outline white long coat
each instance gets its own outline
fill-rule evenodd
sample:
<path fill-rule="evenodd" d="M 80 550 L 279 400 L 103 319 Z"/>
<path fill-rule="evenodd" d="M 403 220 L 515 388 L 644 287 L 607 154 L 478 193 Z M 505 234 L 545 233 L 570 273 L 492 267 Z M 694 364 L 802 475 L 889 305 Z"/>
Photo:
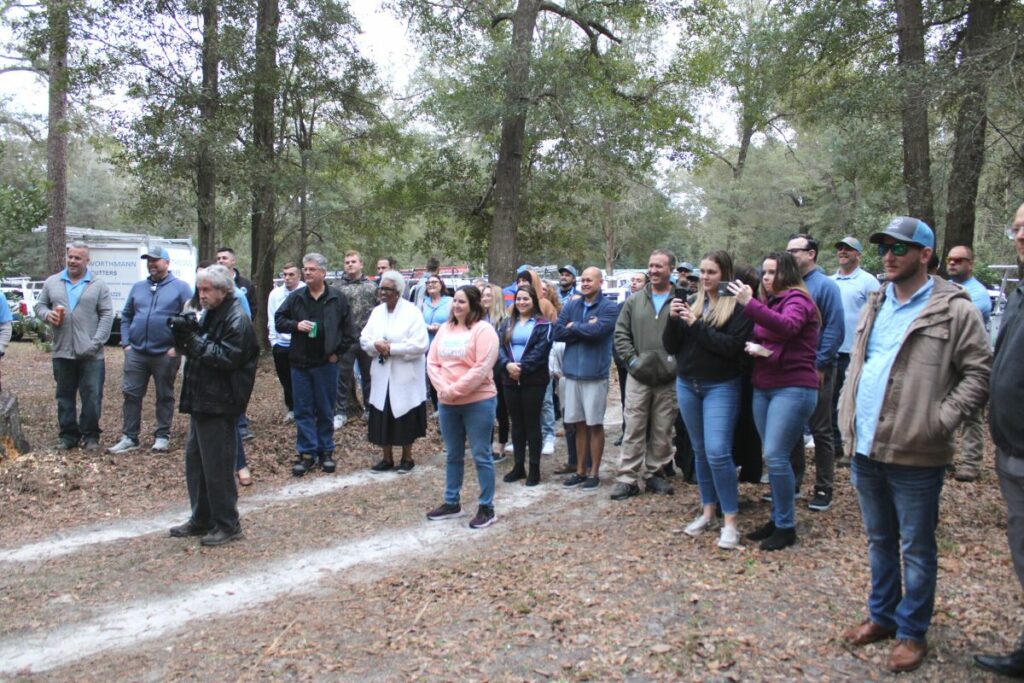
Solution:
<path fill-rule="evenodd" d="M 425 372 L 425 356 L 428 346 L 428 335 L 422 313 L 412 302 L 399 298 L 393 312 L 388 312 L 386 304 L 380 304 L 373 309 L 367 322 L 360 335 L 360 346 L 371 358 L 371 381 L 370 404 L 382 412 L 390 389 L 391 410 L 396 419 L 426 401 Z M 391 354 L 389 359 L 381 363 L 374 343 L 380 340 L 390 341 Z"/>

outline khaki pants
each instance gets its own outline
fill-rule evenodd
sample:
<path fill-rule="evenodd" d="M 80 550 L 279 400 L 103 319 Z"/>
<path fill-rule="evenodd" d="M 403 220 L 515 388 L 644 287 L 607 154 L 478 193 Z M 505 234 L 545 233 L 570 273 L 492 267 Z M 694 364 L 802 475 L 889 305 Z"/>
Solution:
<path fill-rule="evenodd" d="M 631 376 L 627 379 L 625 405 L 623 409 L 626 426 L 621 451 L 617 481 L 636 485 L 649 478 L 659 469 L 671 460 L 671 445 L 676 414 L 678 409 L 674 381 L 658 387 L 648 386 L 637 381 Z"/>
<path fill-rule="evenodd" d="M 983 409 L 979 408 L 962 422 L 962 435 L 960 447 L 959 467 L 980 472 L 983 465 L 985 429 Z"/>

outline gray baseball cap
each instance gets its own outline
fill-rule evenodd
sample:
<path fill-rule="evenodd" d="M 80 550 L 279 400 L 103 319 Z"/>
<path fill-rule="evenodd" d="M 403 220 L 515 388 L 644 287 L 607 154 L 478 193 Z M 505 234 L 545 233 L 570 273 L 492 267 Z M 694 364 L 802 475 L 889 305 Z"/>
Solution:
<path fill-rule="evenodd" d="M 934 249 L 935 239 L 933 230 L 924 222 L 917 218 L 901 216 L 893 219 L 884 230 L 872 234 L 868 240 L 872 243 L 880 243 L 883 237 L 887 236 L 897 241 L 909 243 L 925 248 Z"/>
<path fill-rule="evenodd" d="M 852 236 L 846 236 L 835 244 L 836 250 L 842 246 L 846 246 L 860 253 L 863 253 L 863 245 L 858 239 Z"/>

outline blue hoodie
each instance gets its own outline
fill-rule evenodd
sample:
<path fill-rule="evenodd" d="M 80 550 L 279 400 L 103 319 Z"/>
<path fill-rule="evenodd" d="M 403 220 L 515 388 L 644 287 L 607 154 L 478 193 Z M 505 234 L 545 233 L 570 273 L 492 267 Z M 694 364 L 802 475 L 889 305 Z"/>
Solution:
<path fill-rule="evenodd" d="M 583 296 L 570 300 L 562 310 L 554 329 L 554 340 L 566 343 L 563 361 L 563 373 L 566 378 L 577 380 L 607 380 L 609 371 L 614 330 L 618 314 L 618 305 L 601 294 L 595 304 L 589 306 Z M 571 322 L 573 327 L 566 327 Z"/>
<path fill-rule="evenodd" d="M 165 354 L 173 345 L 173 336 L 166 322 L 170 316 L 180 314 L 192 295 L 190 286 L 169 272 L 161 282 L 154 282 L 150 277 L 138 282 L 133 285 L 122 312 L 121 331 L 121 346 L 131 346 L 132 350 L 151 355 Z"/>

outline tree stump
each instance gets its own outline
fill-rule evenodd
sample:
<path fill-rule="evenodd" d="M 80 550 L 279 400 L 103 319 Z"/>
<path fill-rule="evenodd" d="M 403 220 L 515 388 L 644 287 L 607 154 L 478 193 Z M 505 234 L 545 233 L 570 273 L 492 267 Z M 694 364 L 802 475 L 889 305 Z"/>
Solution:
<path fill-rule="evenodd" d="M 16 396 L 12 392 L 0 391 L 0 460 L 7 459 L 14 459 L 30 450 L 30 446 L 21 429 L 19 406 Z"/>

